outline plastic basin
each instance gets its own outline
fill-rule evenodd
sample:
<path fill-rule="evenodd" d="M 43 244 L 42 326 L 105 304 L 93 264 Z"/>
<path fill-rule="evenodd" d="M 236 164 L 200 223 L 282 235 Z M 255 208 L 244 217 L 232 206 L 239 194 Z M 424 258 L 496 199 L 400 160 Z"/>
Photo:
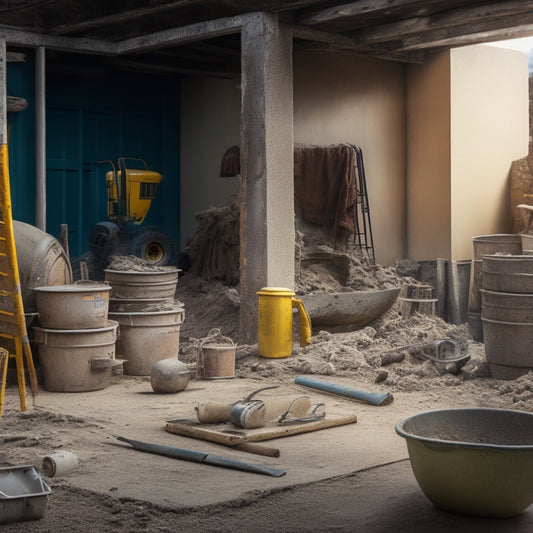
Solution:
<path fill-rule="evenodd" d="M 437 507 L 447 511 L 463 514 L 492 517 L 508 517 L 516 515 L 525 510 L 533 501 L 533 414 L 521 411 L 479 408 L 466 408 L 423 412 L 398 421 L 395 427 L 397 433 L 406 440 L 413 473 L 426 497 Z"/>

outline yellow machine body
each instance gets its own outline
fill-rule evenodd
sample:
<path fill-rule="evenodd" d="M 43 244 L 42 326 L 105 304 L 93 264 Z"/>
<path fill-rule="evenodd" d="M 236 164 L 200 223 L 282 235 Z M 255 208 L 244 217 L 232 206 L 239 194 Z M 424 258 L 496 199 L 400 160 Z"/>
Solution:
<path fill-rule="evenodd" d="M 147 169 L 133 168 L 125 168 L 123 158 L 119 160 L 120 170 L 114 170 L 106 172 L 107 197 L 107 212 L 110 220 L 119 223 L 130 223 L 136 225 L 142 224 L 156 195 L 158 186 L 162 179 L 162 174 Z M 141 162 L 146 166 L 143 160 L 136 160 Z"/>
<path fill-rule="evenodd" d="M 258 298 L 258 352 L 260 356 L 271 358 L 281 358 L 288 357 L 292 354 L 293 340 L 293 307 L 298 309 L 300 320 L 300 346 L 305 346 L 310 343 L 311 333 L 311 326 L 309 317 L 300 299 L 295 298 L 295 293 L 289 289 L 278 287 L 266 287 L 257 292 Z"/>

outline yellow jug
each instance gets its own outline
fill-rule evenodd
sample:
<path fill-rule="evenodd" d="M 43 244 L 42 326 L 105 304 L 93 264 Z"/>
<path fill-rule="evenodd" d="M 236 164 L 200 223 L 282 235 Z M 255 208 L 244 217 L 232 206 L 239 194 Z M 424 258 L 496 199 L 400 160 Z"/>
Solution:
<path fill-rule="evenodd" d="M 291 356 L 292 350 L 293 306 L 298 309 L 300 320 L 300 343 L 302 347 L 310 344 L 311 332 L 311 326 L 309 317 L 300 299 L 295 298 L 295 294 L 292 290 L 280 287 L 266 287 L 257 292 L 258 298 L 258 351 L 260 356 L 271 358 L 281 358 Z"/>

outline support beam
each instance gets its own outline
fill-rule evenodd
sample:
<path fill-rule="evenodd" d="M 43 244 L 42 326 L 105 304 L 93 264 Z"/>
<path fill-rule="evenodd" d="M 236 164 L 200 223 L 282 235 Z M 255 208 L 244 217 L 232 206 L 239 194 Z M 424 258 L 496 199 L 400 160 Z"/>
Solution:
<path fill-rule="evenodd" d="M 45 50 L 43 46 L 36 49 L 35 80 L 35 126 L 36 130 L 35 150 L 36 166 L 35 185 L 36 189 L 35 224 L 41 230 L 46 231 L 46 116 L 45 85 Z"/>
<path fill-rule="evenodd" d="M 241 114 L 241 238 L 240 285 L 241 289 L 240 330 L 241 342 L 257 343 L 257 291 L 266 286 L 279 286 L 294 289 L 294 262 L 295 242 L 293 169 L 294 165 L 292 51 L 292 38 L 290 28 L 280 24 L 277 15 L 257 13 L 243 26 L 241 36 L 242 51 Z"/>

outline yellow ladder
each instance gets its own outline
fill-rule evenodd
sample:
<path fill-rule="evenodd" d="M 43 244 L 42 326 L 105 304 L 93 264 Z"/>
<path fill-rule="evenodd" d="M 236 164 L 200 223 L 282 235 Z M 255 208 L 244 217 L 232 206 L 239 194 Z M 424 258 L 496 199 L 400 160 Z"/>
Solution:
<path fill-rule="evenodd" d="M 14 353 L 10 353 L 6 348 L 0 348 L 0 369 L 2 377 L 0 393 L 0 417 L 2 415 L 9 358 L 14 356 L 16 363 L 17 379 L 21 411 L 26 411 L 25 399 L 26 393 L 23 355 L 25 355 L 28 368 L 33 398 L 38 394 L 38 386 L 25 320 L 13 228 L 9 173 L 7 144 L 0 144 L 0 338 L 8 340 L 10 347 Z"/>

